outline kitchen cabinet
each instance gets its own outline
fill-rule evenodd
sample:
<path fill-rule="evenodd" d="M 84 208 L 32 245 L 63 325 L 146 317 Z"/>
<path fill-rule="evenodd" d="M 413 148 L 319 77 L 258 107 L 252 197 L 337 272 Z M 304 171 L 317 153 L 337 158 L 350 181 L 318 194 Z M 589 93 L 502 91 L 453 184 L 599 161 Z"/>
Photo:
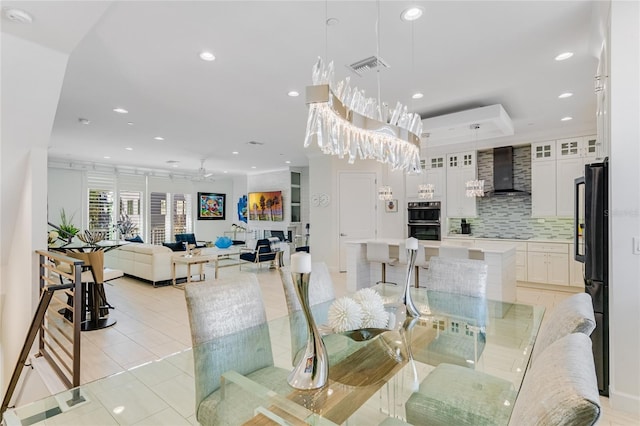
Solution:
<path fill-rule="evenodd" d="M 584 165 L 596 161 L 596 140 L 595 136 L 586 136 L 560 140 L 556 141 L 557 151 L 556 176 L 556 217 L 573 217 L 574 213 L 574 180 L 584 175 Z"/>
<path fill-rule="evenodd" d="M 527 243 L 527 281 L 532 282 L 560 285 L 569 285 L 569 263 L 568 244 L 564 243 Z"/>
<path fill-rule="evenodd" d="M 446 211 L 448 217 L 461 218 L 476 217 L 476 201 L 475 197 L 466 197 L 466 183 L 467 181 L 476 179 L 477 170 L 476 163 L 476 152 L 462 152 L 464 153 L 447 154 L 446 169 Z"/>
<path fill-rule="evenodd" d="M 552 217 L 556 216 L 556 154 L 555 141 L 532 144 L 531 149 L 532 158 L 531 163 L 531 217 Z"/>
<path fill-rule="evenodd" d="M 445 156 L 429 157 L 425 160 L 421 160 L 422 174 L 405 174 L 405 192 L 407 200 L 418 200 L 418 186 L 422 184 L 432 184 L 434 188 L 433 200 L 439 201 L 443 201 L 443 196 L 445 192 L 446 179 Z"/>

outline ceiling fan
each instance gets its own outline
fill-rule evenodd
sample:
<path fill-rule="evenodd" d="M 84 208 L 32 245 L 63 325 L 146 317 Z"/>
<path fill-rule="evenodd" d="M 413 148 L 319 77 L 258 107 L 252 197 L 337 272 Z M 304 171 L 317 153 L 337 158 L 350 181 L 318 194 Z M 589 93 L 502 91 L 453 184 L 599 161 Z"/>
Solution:
<path fill-rule="evenodd" d="M 201 159 L 201 165 L 198 171 L 198 173 L 199 177 L 203 178 L 207 178 L 213 175 L 213 172 L 207 172 L 204 166 L 205 159 Z"/>

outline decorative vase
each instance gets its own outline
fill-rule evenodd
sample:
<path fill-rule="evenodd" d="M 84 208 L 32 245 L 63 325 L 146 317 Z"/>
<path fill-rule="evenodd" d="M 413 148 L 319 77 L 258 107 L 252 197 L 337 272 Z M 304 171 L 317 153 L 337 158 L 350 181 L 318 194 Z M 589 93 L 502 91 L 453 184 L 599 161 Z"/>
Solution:
<path fill-rule="evenodd" d="M 328 380 L 329 362 L 326 348 L 313 318 L 310 307 L 309 300 L 309 288 L 311 264 L 309 254 L 301 252 L 291 256 L 291 264 L 292 276 L 299 301 L 306 320 L 308 334 L 307 343 L 303 355 L 288 377 L 288 383 L 294 388 L 303 390 L 316 389 L 320 388 L 326 385 Z M 307 257 L 300 256 L 305 254 Z"/>
<path fill-rule="evenodd" d="M 414 271 L 418 247 L 418 240 L 414 238 L 408 238 L 406 242 L 406 246 L 408 262 L 407 266 L 406 279 L 403 292 L 402 301 L 406 308 L 407 316 L 414 318 L 420 317 L 420 312 L 416 307 L 411 297 L 410 286 L 413 271 Z"/>

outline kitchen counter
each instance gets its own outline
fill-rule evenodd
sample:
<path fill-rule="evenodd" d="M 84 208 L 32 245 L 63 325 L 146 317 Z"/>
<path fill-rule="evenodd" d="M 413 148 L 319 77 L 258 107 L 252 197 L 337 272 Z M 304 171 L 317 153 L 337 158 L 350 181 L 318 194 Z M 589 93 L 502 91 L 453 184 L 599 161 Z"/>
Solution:
<path fill-rule="evenodd" d="M 516 246 L 512 244 L 497 244 L 493 243 L 484 247 L 480 244 L 469 247 L 469 258 L 482 260 L 488 264 L 487 298 L 507 302 L 515 302 L 516 296 Z M 381 267 L 377 262 L 368 262 L 366 256 L 366 243 L 370 241 L 381 241 L 389 243 L 389 256 L 398 259 L 399 245 L 403 239 L 378 239 L 376 240 L 355 240 L 347 243 L 347 289 L 351 292 L 370 286 L 380 279 Z M 406 264 L 396 264 L 388 265 L 386 271 L 388 281 L 404 285 L 406 277 Z M 448 243 L 439 241 L 419 241 L 420 245 L 424 247 L 427 260 L 433 256 L 438 256 L 440 247 Z M 419 285 L 426 287 L 425 274 L 419 274 Z"/>
<path fill-rule="evenodd" d="M 561 243 L 573 243 L 573 237 L 561 238 L 540 238 L 536 237 L 526 238 L 508 238 L 490 237 L 480 236 L 472 234 L 449 234 L 443 237 L 445 239 L 451 238 L 452 239 L 473 239 L 477 241 L 486 240 L 493 241 L 516 242 L 531 242 L 554 243 L 554 242 Z"/>

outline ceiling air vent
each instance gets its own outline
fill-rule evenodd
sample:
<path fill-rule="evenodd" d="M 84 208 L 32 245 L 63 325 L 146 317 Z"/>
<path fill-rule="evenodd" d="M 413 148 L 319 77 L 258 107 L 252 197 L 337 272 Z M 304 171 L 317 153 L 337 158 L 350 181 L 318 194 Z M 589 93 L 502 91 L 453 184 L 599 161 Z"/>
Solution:
<path fill-rule="evenodd" d="M 381 58 L 376 56 L 372 56 L 367 58 L 348 65 L 348 68 L 352 70 L 357 75 L 361 76 L 365 73 L 378 69 L 389 68 L 389 65 Z"/>

